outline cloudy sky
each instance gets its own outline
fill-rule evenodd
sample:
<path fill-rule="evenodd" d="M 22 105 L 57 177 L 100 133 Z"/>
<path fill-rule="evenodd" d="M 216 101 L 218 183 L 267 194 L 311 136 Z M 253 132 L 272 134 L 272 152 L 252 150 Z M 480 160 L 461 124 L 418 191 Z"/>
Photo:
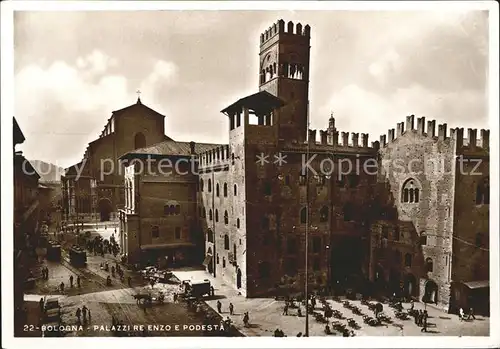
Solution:
<path fill-rule="evenodd" d="M 311 25 L 311 55 L 310 102 L 311 129 L 325 129 L 332 110 L 335 114 L 338 130 L 370 133 L 370 141 L 378 140 L 380 135 L 410 114 L 432 118 L 452 126 L 488 128 L 487 108 L 488 16 L 486 12 L 410 12 L 278 11 L 158 11 L 153 12 L 17 12 L 14 19 L 15 69 L 15 114 L 27 138 L 22 148 L 28 158 L 48 161 L 64 167 L 80 161 L 87 143 L 97 137 L 113 111 L 136 102 L 138 88 L 144 103 L 166 116 L 166 134 L 177 140 L 208 142 L 227 142 L 227 119 L 219 111 L 240 97 L 258 91 L 258 54 L 260 33 L 280 18 Z"/>

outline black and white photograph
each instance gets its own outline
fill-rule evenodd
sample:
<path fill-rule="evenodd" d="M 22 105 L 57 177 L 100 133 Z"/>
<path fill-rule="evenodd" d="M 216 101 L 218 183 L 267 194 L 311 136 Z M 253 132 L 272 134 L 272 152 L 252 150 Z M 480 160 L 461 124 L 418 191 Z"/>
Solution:
<path fill-rule="evenodd" d="M 8 1 L 2 3 L 2 171 L 2 347 L 106 346 L 157 347 L 369 347 L 488 347 L 499 344 L 498 127 L 498 2 L 262 2 Z"/>

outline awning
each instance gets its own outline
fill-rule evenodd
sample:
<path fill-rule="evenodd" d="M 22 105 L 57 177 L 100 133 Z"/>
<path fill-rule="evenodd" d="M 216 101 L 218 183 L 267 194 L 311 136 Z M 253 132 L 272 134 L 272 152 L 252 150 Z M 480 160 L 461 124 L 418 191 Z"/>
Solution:
<path fill-rule="evenodd" d="M 202 265 L 204 266 L 208 266 L 211 261 L 213 257 L 211 254 L 207 254 L 205 258 Z"/>
<path fill-rule="evenodd" d="M 489 288 L 489 280 L 485 280 L 481 281 L 476 281 L 464 282 L 462 283 L 470 289 L 476 289 L 485 288 Z"/>
<path fill-rule="evenodd" d="M 141 250 L 153 250 L 168 249 L 172 249 L 184 247 L 192 247 L 196 246 L 192 243 L 188 242 L 182 242 L 178 243 L 174 243 L 154 244 L 141 245 Z"/>

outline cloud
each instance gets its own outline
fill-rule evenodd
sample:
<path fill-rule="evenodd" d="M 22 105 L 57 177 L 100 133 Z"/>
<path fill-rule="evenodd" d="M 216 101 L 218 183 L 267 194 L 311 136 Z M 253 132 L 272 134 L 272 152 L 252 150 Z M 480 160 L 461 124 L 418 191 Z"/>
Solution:
<path fill-rule="evenodd" d="M 401 66 L 401 57 L 395 49 L 391 49 L 368 67 L 369 73 L 382 83 L 386 81 L 390 75 L 397 73 Z"/>
<path fill-rule="evenodd" d="M 124 75 L 107 73 L 108 68 L 118 66 L 118 61 L 100 51 L 94 51 L 87 55 L 80 57 L 71 65 L 63 61 L 56 61 L 45 69 L 35 64 L 27 65 L 15 75 L 15 114 L 28 138 L 24 147 L 32 159 L 50 159 L 67 158 L 72 155 L 78 158 L 85 148 L 82 141 L 87 142 L 95 138 L 110 116 L 112 111 L 134 103 L 136 99 L 135 91 L 129 88 L 129 81 Z M 174 63 L 156 59 L 152 64 L 150 72 L 140 83 L 141 91 L 147 92 L 147 100 L 161 109 L 159 104 L 160 98 L 156 98 L 154 93 L 159 87 L 175 83 L 178 69 Z M 64 138 L 65 147 L 61 147 L 61 142 Z M 78 142 L 67 142 L 73 138 Z M 60 144 L 53 148 L 54 143 Z"/>
<path fill-rule="evenodd" d="M 467 90 L 456 92 L 440 92 L 426 89 L 419 85 L 413 85 L 407 88 L 399 89 L 390 94 L 380 94 L 364 89 L 357 85 L 353 84 L 347 86 L 335 94 L 331 99 L 328 105 L 333 106 L 337 128 L 341 131 L 359 132 L 369 133 L 372 141 L 378 140 L 379 136 L 387 133 L 388 128 L 395 128 L 397 123 L 405 120 L 406 115 L 425 116 L 428 120 L 435 119 L 439 123 L 448 123 L 449 127 L 461 127 L 488 128 L 486 104 L 486 97 L 483 93 L 473 90 Z M 331 111 L 324 106 L 321 110 L 321 115 L 326 115 Z M 319 128 L 324 129 L 328 125 L 314 125 Z"/>

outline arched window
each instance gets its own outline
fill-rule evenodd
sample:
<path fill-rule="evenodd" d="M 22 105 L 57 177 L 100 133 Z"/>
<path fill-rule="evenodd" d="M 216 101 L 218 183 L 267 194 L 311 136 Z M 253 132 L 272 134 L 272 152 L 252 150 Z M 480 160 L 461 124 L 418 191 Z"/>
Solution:
<path fill-rule="evenodd" d="M 428 272 L 433 272 L 433 262 L 432 258 L 427 258 L 425 262 L 426 268 L 424 269 Z"/>
<path fill-rule="evenodd" d="M 208 242 L 209 242 L 213 243 L 214 241 L 214 234 L 212 230 L 210 229 L 209 228 L 207 233 L 208 237 Z"/>
<path fill-rule="evenodd" d="M 229 219 L 228 212 L 227 209 L 224 213 L 224 224 L 227 225 L 228 225 Z"/>
<path fill-rule="evenodd" d="M 236 261 L 237 249 L 237 248 L 236 244 L 233 244 L 233 249 L 234 261 Z"/>
<path fill-rule="evenodd" d="M 421 232 L 419 240 L 420 245 L 424 246 L 427 245 L 427 236 L 425 232 L 423 232 L 425 231 Z"/>
<path fill-rule="evenodd" d="M 240 219 L 238 218 L 236 222 L 237 229 L 238 228 L 240 228 Z"/>
<path fill-rule="evenodd" d="M 405 266 L 407 267 L 411 267 L 412 265 L 412 255 L 410 253 L 406 253 L 405 256 Z"/>
<path fill-rule="evenodd" d="M 261 225 L 263 230 L 268 230 L 269 228 L 269 218 L 266 216 L 264 216 L 261 221 Z"/>
<path fill-rule="evenodd" d="M 237 186 L 238 185 L 234 184 L 234 196 L 238 195 L 237 194 Z"/>
<path fill-rule="evenodd" d="M 307 209 L 308 208 L 304 207 L 302 209 L 301 207 L 300 214 L 300 223 L 302 224 L 306 224 L 307 220 Z"/>
<path fill-rule="evenodd" d="M 202 211 L 202 217 L 205 218 L 206 218 L 206 210 L 203 206 Z"/>
<path fill-rule="evenodd" d="M 489 178 L 485 178 L 477 185 L 476 192 L 476 204 L 478 205 L 485 204 L 489 204 L 490 189 L 489 184 Z"/>
<path fill-rule="evenodd" d="M 209 220 L 213 220 L 213 212 L 211 208 L 209 211 Z"/>
<path fill-rule="evenodd" d="M 327 206 L 323 206 L 320 210 L 320 222 L 328 222 L 329 210 Z"/>
<path fill-rule="evenodd" d="M 143 148 L 146 147 L 146 139 L 143 133 L 141 132 L 137 132 L 134 138 L 134 145 L 135 149 Z"/>
<path fill-rule="evenodd" d="M 220 194 L 219 187 L 219 183 L 217 183 L 216 186 L 216 195 L 218 198 Z"/>
<path fill-rule="evenodd" d="M 228 195 L 228 188 L 227 183 L 224 183 L 223 188 L 223 193 L 224 197 L 227 197 Z"/>
<path fill-rule="evenodd" d="M 204 190 L 204 183 L 203 179 L 200 179 L 200 185 L 199 189 L 200 187 L 200 192 L 203 192 Z"/>
<path fill-rule="evenodd" d="M 218 222 L 219 220 L 218 208 L 217 210 L 216 208 L 215 213 L 215 221 Z"/>
<path fill-rule="evenodd" d="M 406 180 L 402 187 L 402 193 L 401 202 L 406 203 L 418 203 L 420 199 L 420 187 L 417 181 L 411 178 L 407 180 Z"/>
<path fill-rule="evenodd" d="M 229 240 L 229 236 L 226 234 L 225 233 L 224 240 L 224 248 L 225 250 L 229 250 L 230 246 Z"/>
<path fill-rule="evenodd" d="M 170 206 L 168 205 L 164 205 L 164 215 L 170 215 Z"/>

